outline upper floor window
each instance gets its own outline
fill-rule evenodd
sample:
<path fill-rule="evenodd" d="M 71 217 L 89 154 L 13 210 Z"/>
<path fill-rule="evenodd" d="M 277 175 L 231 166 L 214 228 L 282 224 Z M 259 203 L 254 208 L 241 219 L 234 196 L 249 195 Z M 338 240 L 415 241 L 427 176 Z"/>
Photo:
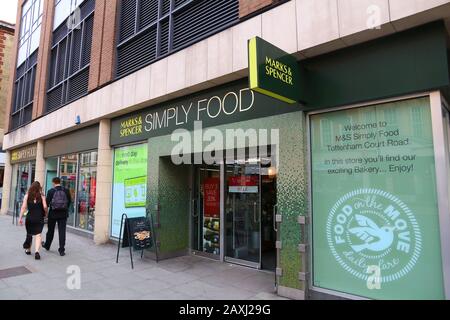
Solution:
<path fill-rule="evenodd" d="M 66 21 L 68 17 L 72 15 L 80 6 L 85 0 L 56 0 L 55 3 L 55 12 L 54 17 L 53 30 L 56 30 L 62 23 Z"/>
<path fill-rule="evenodd" d="M 41 28 L 43 9 L 43 0 L 27 0 L 23 5 L 22 10 L 22 14 L 20 27 L 19 42 L 18 57 L 17 66 L 19 66 L 26 61 L 27 58 L 38 49 L 40 40 Z"/>
<path fill-rule="evenodd" d="M 174 51 L 178 50 L 228 27 L 239 20 L 239 0 L 220 1 L 202 0 L 120 0 L 119 27 L 117 53 L 117 68 L 116 75 L 119 77 L 134 71 Z"/>
<path fill-rule="evenodd" d="M 18 51 L 17 66 L 14 85 L 14 91 L 11 116 L 10 129 L 15 129 L 32 121 L 32 114 L 36 74 L 38 50 L 40 41 L 42 17 L 43 11 L 43 0 L 27 0 L 22 6 L 22 14 L 21 18 L 18 45 Z"/>
<path fill-rule="evenodd" d="M 52 46 L 49 70 L 47 98 L 46 107 L 47 111 L 52 111 L 85 95 L 88 91 L 89 74 L 95 6 L 95 0 L 61 0 L 55 4 L 57 9 L 60 5 L 59 16 L 55 15 L 55 19 L 62 20 L 61 16 L 66 18 L 63 22 L 54 22 L 58 27 L 53 31 Z M 63 8 L 72 8 L 69 10 L 64 11 Z"/>

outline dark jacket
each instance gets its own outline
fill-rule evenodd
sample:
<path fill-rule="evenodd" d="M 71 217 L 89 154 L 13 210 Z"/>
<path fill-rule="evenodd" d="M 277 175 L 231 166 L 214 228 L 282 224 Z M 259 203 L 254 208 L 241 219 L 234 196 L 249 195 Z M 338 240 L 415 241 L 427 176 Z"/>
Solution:
<path fill-rule="evenodd" d="M 57 186 L 57 187 L 50 189 L 47 194 L 46 199 L 49 210 L 49 215 L 47 216 L 51 219 L 61 219 L 68 218 L 68 210 L 61 210 L 55 211 L 51 209 L 51 203 L 56 190 L 61 190 L 62 188 L 66 194 L 68 201 L 68 208 L 69 208 L 72 201 L 71 196 L 69 190 L 68 190 L 61 186 Z"/>

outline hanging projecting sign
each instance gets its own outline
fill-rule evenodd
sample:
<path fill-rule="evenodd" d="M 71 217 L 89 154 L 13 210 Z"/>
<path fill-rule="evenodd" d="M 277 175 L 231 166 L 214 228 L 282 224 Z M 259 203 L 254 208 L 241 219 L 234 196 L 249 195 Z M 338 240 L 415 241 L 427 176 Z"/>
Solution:
<path fill-rule="evenodd" d="M 298 62 L 294 56 L 289 54 L 259 37 L 256 37 L 249 40 L 249 76 L 250 89 L 288 103 L 292 104 L 301 100 L 300 91 L 300 74 Z"/>

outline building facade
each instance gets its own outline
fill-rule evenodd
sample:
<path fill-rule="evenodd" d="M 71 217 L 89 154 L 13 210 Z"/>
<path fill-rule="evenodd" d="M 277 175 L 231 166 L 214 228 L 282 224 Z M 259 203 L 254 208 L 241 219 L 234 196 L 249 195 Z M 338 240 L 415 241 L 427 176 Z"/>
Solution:
<path fill-rule="evenodd" d="M 4 125 L 7 114 L 7 98 L 10 79 L 11 62 L 13 54 L 15 25 L 0 20 L 0 203 L 2 198 L 3 182 L 5 159 L 5 153 L 2 147 L 3 138 L 5 130 Z"/>
<path fill-rule="evenodd" d="M 153 217 L 158 250 L 162 258 L 191 254 L 273 272 L 279 295 L 299 299 L 334 297 L 382 299 L 450 299 L 449 112 L 447 101 L 450 97 L 449 36 L 450 0 L 357 0 L 223 1 L 159 0 L 19 0 L 14 62 L 3 145 L 6 153 L 2 215 L 16 212 L 31 181 L 38 180 L 48 189 L 53 176 L 60 176 L 74 198 L 68 223 L 72 231 L 91 237 L 98 245 L 118 238 L 122 214 Z M 248 40 L 257 35 L 296 57 L 301 71 L 301 103 L 287 104 L 248 89 Z"/>

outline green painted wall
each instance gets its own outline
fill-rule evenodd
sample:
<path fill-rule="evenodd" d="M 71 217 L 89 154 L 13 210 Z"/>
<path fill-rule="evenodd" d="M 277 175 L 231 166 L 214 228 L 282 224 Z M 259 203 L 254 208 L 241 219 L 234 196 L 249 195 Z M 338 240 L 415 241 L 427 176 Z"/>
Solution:
<path fill-rule="evenodd" d="M 443 22 L 439 21 L 424 26 L 344 49 L 300 62 L 305 74 L 301 90 L 305 93 L 306 101 L 305 109 L 313 109 L 326 108 L 385 98 L 438 89 L 448 90 L 450 83 L 449 61 L 447 47 L 447 33 Z"/>

